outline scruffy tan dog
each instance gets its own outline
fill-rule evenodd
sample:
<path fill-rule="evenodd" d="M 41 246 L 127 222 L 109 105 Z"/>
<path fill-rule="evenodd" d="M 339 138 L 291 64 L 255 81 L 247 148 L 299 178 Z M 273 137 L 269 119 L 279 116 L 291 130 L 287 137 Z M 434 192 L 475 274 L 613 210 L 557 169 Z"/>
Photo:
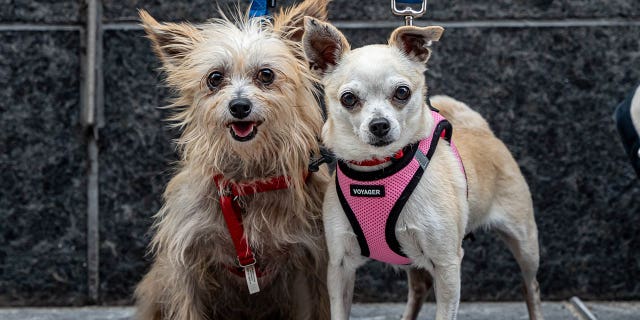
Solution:
<path fill-rule="evenodd" d="M 415 320 L 428 287 L 434 281 L 436 297 L 436 320 L 456 319 L 460 293 L 460 265 L 464 254 L 460 244 L 467 233 L 481 227 L 495 229 L 505 241 L 517 260 L 523 272 L 525 295 L 531 319 L 542 319 L 537 273 L 539 261 L 537 231 L 529 189 L 516 163 L 504 144 L 494 135 L 485 120 L 477 113 L 459 101 L 443 96 L 433 98 L 433 104 L 441 113 L 434 112 L 425 103 L 426 87 L 424 75 L 432 41 L 438 41 L 443 31 L 441 27 L 400 27 L 391 34 L 388 45 L 372 45 L 352 50 L 344 36 L 332 25 L 306 17 L 303 41 L 306 55 L 314 69 L 322 74 L 329 117 L 323 129 L 323 141 L 335 154 L 338 159 L 335 181 L 327 188 L 323 210 L 323 217 L 329 253 L 328 282 L 332 319 L 347 319 L 350 311 L 356 269 L 370 258 L 397 265 L 408 271 L 410 288 L 409 299 L 403 318 Z"/>
<path fill-rule="evenodd" d="M 170 181 L 164 195 L 164 205 L 155 217 L 154 236 L 151 245 L 155 261 L 135 292 L 139 319 L 164 319 L 187 320 L 210 319 L 325 319 L 330 316 L 326 284 L 326 251 L 321 219 L 321 205 L 328 178 L 326 168 L 315 173 L 308 170 L 310 158 L 319 153 L 318 141 L 322 124 L 321 110 L 315 97 L 313 78 L 300 46 L 303 18 L 306 14 L 325 20 L 328 0 L 309 0 L 276 15 L 272 21 L 242 17 L 234 20 L 220 19 L 197 25 L 186 23 L 159 23 L 144 11 L 140 11 L 140 18 L 167 75 L 167 83 L 179 95 L 170 108 L 177 110 L 173 119 L 182 131 L 178 144 L 181 157 L 175 177 Z M 229 233 L 240 230 L 241 238 L 233 238 Z M 229 219 L 239 219 L 233 228 Z"/>

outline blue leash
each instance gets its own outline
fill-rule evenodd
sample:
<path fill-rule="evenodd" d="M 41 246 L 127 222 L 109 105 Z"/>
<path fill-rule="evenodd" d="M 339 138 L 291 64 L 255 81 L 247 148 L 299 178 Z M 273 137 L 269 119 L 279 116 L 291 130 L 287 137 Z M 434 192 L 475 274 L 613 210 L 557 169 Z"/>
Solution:
<path fill-rule="evenodd" d="M 253 0 L 251 3 L 249 14 L 251 18 L 255 17 L 264 16 L 268 16 L 269 14 L 269 8 L 271 8 L 275 7 L 275 0 Z"/>

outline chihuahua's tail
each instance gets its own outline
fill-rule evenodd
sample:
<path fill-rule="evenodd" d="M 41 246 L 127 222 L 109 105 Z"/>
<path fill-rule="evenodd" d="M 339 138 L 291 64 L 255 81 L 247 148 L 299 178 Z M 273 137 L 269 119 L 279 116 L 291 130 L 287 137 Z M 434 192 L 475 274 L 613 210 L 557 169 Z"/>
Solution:
<path fill-rule="evenodd" d="M 456 127 L 463 127 L 469 129 L 491 130 L 488 124 L 480 114 L 472 109 L 464 103 L 448 96 L 439 95 L 431 97 L 431 102 L 434 107 L 439 110 L 442 115 L 454 126 L 454 132 Z"/>

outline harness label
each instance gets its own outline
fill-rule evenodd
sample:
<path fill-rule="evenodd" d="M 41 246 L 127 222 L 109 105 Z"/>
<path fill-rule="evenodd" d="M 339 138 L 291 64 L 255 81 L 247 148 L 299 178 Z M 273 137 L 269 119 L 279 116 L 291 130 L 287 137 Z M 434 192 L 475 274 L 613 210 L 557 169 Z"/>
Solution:
<path fill-rule="evenodd" d="M 358 197 L 385 197 L 385 189 L 384 185 L 358 185 L 350 184 L 350 192 L 351 196 Z"/>

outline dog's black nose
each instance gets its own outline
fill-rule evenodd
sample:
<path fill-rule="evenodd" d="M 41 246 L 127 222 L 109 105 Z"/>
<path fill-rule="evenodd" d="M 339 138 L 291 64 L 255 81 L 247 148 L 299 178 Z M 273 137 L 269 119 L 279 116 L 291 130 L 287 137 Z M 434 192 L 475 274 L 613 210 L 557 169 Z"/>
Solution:
<path fill-rule="evenodd" d="M 370 132 L 376 136 L 381 138 L 385 136 L 390 130 L 390 124 L 388 120 L 384 118 L 378 118 L 374 119 L 370 122 L 369 127 Z"/>
<path fill-rule="evenodd" d="M 248 116 L 251 112 L 252 106 L 251 101 L 245 98 L 237 98 L 232 100 L 229 104 L 229 109 L 232 116 L 239 119 L 242 119 Z"/>

